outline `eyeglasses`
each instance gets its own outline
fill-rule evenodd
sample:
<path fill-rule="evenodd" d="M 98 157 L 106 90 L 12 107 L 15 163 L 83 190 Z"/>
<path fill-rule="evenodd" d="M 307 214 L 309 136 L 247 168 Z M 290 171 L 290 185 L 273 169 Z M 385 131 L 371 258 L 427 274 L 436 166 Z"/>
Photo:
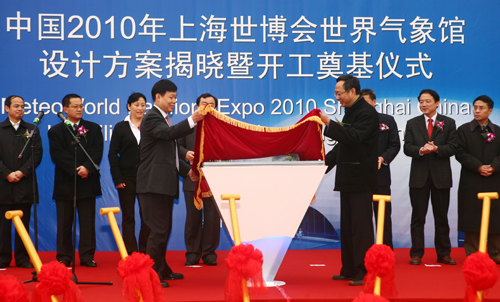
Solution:
<path fill-rule="evenodd" d="M 337 98 L 341 96 L 343 94 L 347 92 L 345 90 L 344 92 L 338 93 L 334 93 L 333 95 Z"/>
<path fill-rule="evenodd" d="M 83 105 L 75 105 L 71 106 L 67 106 L 68 108 L 75 109 L 83 109 Z"/>

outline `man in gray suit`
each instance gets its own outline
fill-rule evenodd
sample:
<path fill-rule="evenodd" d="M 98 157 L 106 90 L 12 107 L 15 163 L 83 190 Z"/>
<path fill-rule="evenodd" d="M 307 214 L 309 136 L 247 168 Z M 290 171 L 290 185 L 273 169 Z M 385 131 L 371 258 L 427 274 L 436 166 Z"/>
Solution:
<path fill-rule="evenodd" d="M 177 86 L 169 80 L 160 80 L 152 87 L 152 98 L 154 102 L 154 106 L 144 117 L 141 124 L 140 161 L 137 174 L 137 192 L 145 223 L 150 230 L 146 252 L 155 262 L 153 268 L 158 274 L 163 288 L 170 285 L 163 280 L 170 280 L 183 279 L 183 274 L 174 273 L 165 260 L 168 240 L 172 226 L 172 213 L 174 199 L 178 198 L 179 190 L 179 176 L 189 175 L 195 180 L 189 165 L 179 159 L 177 139 L 190 133 L 198 121 L 202 120 L 204 116 L 197 111 L 188 118 L 175 125 L 171 124 L 168 114 L 172 112 L 177 101 Z"/>
<path fill-rule="evenodd" d="M 216 265 L 217 255 L 214 250 L 219 246 L 220 237 L 220 217 L 213 197 L 211 192 L 206 192 L 206 196 L 203 194 L 203 209 L 197 209 L 194 203 L 194 199 L 195 183 L 186 177 L 183 182 L 183 186 L 186 204 L 185 242 L 186 248 L 186 266 L 197 265 L 202 258 L 204 264 L 209 265 Z M 194 152 L 196 133 L 196 129 L 193 133 L 179 139 L 179 152 L 181 158 L 191 163 L 194 159 Z M 197 107 L 204 107 L 207 105 L 217 108 L 218 100 L 208 92 L 198 97 L 196 101 Z"/>
<path fill-rule="evenodd" d="M 458 139 L 455 120 L 437 113 L 437 109 L 439 105 L 439 95 L 431 89 L 423 89 L 418 97 L 420 109 L 423 114 L 407 121 L 404 144 L 404 153 L 412 158 L 409 186 L 410 190 L 410 199 L 412 208 L 411 229 L 412 246 L 410 252 L 410 265 L 420 265 L 424 252 L 424 225 L 429 203 L 429 195 L 432 203 L 435 225 L 435 246 L 438 258 L 437 262 L 450 265 L 456 265 L 455 261 L 450 257 L 451 247 L 449 236 L 448 212 L 450 195 L 450 189 L 452 185 L 452 179 L 450 161 L 450 157 L 456 153 L 458 145 Z"/>

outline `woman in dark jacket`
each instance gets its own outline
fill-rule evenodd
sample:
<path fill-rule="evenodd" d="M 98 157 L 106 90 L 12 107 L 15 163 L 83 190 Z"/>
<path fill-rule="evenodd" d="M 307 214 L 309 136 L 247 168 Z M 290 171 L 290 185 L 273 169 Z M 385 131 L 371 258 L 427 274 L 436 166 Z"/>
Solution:
<path fill-rule="evenodd" d="M 140 210 L 141 222 L 141 226 L 139 236 L 139 247 L 135 234 L 135 218 L 136 180 L 137 168 L 139 161 L 140 124 L 145 113 L 146 109 L 146 97 L 140 93 L 134 93 L 128 98 L 127 107 L 130 113 L 124 120 L 116 124 L 113 131 L 108 156 L 113 180 L 118 192 L 122 214 L 122 230 L 124 242 L 129 255 L 135 251 L 145 253 L 149 231 L 142 220 L 142 214 Z"/>

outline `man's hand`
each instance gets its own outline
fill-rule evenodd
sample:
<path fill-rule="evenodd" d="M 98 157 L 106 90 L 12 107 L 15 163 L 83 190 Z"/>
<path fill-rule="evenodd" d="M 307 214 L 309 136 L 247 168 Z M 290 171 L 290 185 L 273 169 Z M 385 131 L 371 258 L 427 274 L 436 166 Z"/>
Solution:
<path fill-rule="evenodd" d="M 202 114 L 197 110 L 195 111 L 194 112 L 191 117 L 192 117 L 193 121 L 196 123 L 202 120 L 203 120 L 204 116 L 203 114 Z"/>
<path fill-rule="evenodd" d="M 186 156 L 186 160 L 190 161 L 194 160 L 194 151 L 187 151 L 185 158 Z"/>
<path fill-rule="evenodd" d="M 490 165 L 483 165 L 478 168 L 478 172 L 479 172 L 481 176 L 483 176 L 487 177 L 492 175 L 492 173 L 496 170 Z"/>
<path fill-rule="evenodd" d="M 83 178 L 87 178 L 89 174 L 89 172 L 84 166 L 80 166 L 76 169 L 77 171 L 79 176 L 81 176 Z"/>
<path fill-rule="evenodd" d="M 190 176 L 191 181 L 196 182 L 198 182 L 199 178 L 198 176 L 194 174 L 193 170 L 191 169 L 188 173 L 189 178 Z"/>
<path fill-rule="evenodd" d="M 120 184 L 119 184 L 115 187 L 119 189 L 124 189 L 126 185 L 124 184 L 126 183 L 122 183 Z"/>
<path fill-rule="evenodd" d="M 319 114 L 321 119 L 324 124 L 328 127 L 330 122 L 330 118 L 324 113 L 320 111 Z"/>
<path fill-rule="evenodd" d="M 378 169 L 380 169 L 382 164 L 386 161 L 385 160 L 383 157 L 378 157 Z"/>
<path fill-rule="evenodd" d="M 437 152 L 438 148 L 439 147 L 435 146 L 433 142 L 429 142 L 424 145 L 424 146 L 419 149 L 420 153 L 424 154 L 428 154 L 432 152 Z"/>
<path fill-rule="evenodd" d="M 17 177 L 16 172 L 11 172 L 6 178 L 9 182 L 14 183 L 14 182 L 18 182 L 20 179 Z"/>
<path fill-rule="evenodd" d="M 19 171 L 16 171 L 14 172 L 18 179 L 21 180 L 25 175 L 24 173 L 18 170 Z"/>

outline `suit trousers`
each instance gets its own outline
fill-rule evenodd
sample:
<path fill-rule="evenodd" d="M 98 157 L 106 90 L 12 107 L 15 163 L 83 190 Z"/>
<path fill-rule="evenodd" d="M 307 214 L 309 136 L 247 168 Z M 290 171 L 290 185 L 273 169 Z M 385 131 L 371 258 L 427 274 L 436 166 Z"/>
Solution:
<path fill-rule="evenodd" d="M 194 191 L 184 191 L 186 206 L 185 240 L 186 250 L 186 261 L 197 262 L 201 259 L 204 261 L 216 261 L 217 257 L 215 250 L 218 247 L 220 239 L 220 219 L 218 210 L 213 197 L 203 198 L 203 210 L 198 210 L 194 204 Z"/>
<path fill-rule="evenodd" d="M 95 214 L 96 200 L 95 197 L 76 199 L 76 205 L 80 227 L 79 254 L 80 262 L 86 262 L 94 259 L 96 247 L 95 222 Z M 73 200 L 56 200 L 57 220 L 57 251 L 56 260 L 61 261 L 69 262 L 73 261 L 73 236 L 72 232 L 73 228 L 73 218 L 74 214 L 73 210 Z"/>
<path fill-rule="evenodd" d="M 383 243 L 393 249 L 392 234 L 392 220 L 391 218 L 392 208 L 391 206 L 392 202 L 386 202 L 385 205 L 384 224 L 383 239 Z M 390 186 L 379 186 L 377 191 L 373 194 L 384 195 L 391 195 L 391 191 Z M 375 217 L 375 223 L 377 227 L 378 221 L 378 208 L 379 202 L 373 202 L 373 209 Z"/>
<path fill-rule="evenodd" d="M 479 250 L 480 233 L 474 232 L 465 232 L 464 241 L 464 248 L 467 256 Z M 492 259 L 500 259 L 500 234 L 495 234 L 489 233 L 487 237 L 487 252 Z"/>
<path fill-rule="evenodd" d="M 162 194 L 150 193 L 139 193 L 138 195 L 140 205 L 142 209 L 144 221 L 150 231 L 147 244 L 146 253 L 153 259 L 154 263 L 153 268 L 157 273 L 161 281 L 162 280 L 173 272 L 165 260 L 168 240 L 172 229 L 172 220 L 174 197 Z"/>
<path fill-rule="evenodd" d="M 414 188 L 410 187 L 410 199 L 412 207 L 411 228 L 411 232 L 412 246 L 410 250 L 410 257 L 416 256 L 423 257 L 425 248 L 424 229 L 425 221 L 429 203 L 429 195 L 431 200 L 435 225 L 435 238 L 434 242 L 437 255 L 439 257 L 449 256 L 451 251 L 451 243 L 449 237 L 450 230 L 448 220 L 448 212 L 450 200 L 450 188 L 440 189 L 436 188 L 429 173 L 428 178 L 423 188 Z"/>
<path fill-rule="evenodd" d="M 121 189 L 117 189 L 122 213 L 122 230 L 124 243 L 127 250 L 128 255 L 138 251 L 142 253 L 146 253 L 146 246 L 149 235 L 149 231 L 144 222 L 140 205 L 139 206 L 139 211 L 141 219 L 139 237 L 139 248 L 138 246 L 135 231 L 135 212 L 136 190 L 136 177 L 123 177 L 125 185 L 125 188 Z"/>
<path fill-rule="evenodd" d="M 341 207 L 341 250 L 342 266 L 340 275 L 357 280 L 362 280 L 367 272 L 364 263 L 364 258 L 367 251 L 374 243 L 374 235 L 372 207 L 372 201 L 373 197 L 372 192 L 346 192 L 340 191 Z"/>
<path fill-rule="evenodd" d="M 12 221 L 4 217 L 6 211 L 21 210 L 23 214 L 21 221 L 29 234 L 29 225 L 31 214 L 31 210 L 32 204 L 28 203 L 22 204 L 10 204 L 0 205 L 0 255 L 0 264 L 3 265 L 8 266 L 12 259 L 12 240 L 11 236 L 12 228 Z M 17 231 L 15 232 L 14 255 L 16 266 L 31 260 L 24 245 Z"/>

